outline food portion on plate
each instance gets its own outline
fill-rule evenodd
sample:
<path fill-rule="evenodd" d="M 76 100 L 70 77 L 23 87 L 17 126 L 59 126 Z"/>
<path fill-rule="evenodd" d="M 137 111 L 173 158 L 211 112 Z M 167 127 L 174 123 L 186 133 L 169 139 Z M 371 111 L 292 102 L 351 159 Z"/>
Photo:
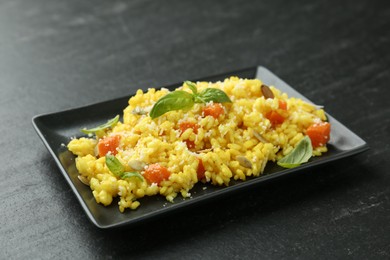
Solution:
<path fill-rule="evenodd" d="M 327 151 L 326 145 L 330 137 L 330 127 L 323 109 L 297 98 L 289 97 L 273 86 L 267 86 L 257 79 L 241 79 L 237 77 L 231 77 L 219 82 L 185 82 L 174 91 L 150 89 L 144 93 L 141 89 L 129 100 L 128 105 L 124 110 L 122 122 L 117 115 L 104 124 L 91 129 L 81 129 L 85 136 L 72 139 L 66 147 L 76 156 L 76 164 L 80 181 L 90 186 L 96 202 L 109 206 L 117 196 L 120 213 L 128 208 L 135 209 L 140 205 L 139 199 L 146 196 L 161 195 L 171 202 L 179 195 L 185 198 L 191 197 L 191 190 L 197 182 L 209 183 L 227 187 L 232 180 L 245 180 L 262 174 L 267 163 L 276 163 L 282 167 L 292 168 L 308 161 L 313 156 L 319 156 Z"/>

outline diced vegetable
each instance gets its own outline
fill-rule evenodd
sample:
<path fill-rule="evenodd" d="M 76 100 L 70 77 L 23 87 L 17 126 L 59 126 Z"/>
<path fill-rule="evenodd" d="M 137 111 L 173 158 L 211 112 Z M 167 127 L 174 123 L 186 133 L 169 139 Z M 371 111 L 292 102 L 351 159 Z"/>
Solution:
<path fill-rule="evenodd" d="M 187 129 L 192 128 L 194 133 L 197 134 L 198 130 L 198 125 L 196 123 L 188 122 L 181 122 L 179 125 L 179 126 L 181 133 L 180 135 L 186 131 Z M 186 144 L 189 149 L 191 149 L 195 148 L 195 144 L 194 141 L 189 140 L 185 140 Z"/>
<path fill-rule="evenodd" d="M 159 184 L 163 181 L 169 179 L 169 177 L 171 173 L 167 168 L 157 163 L 153 164 L 152 164 L 147 167 L 143 175 L 144 178 L 150 183 L 155 183 Z"/>
<path fill-rule="evenodd" d="M 266 114 L 266 118 L 271 122 L 272 126 L 275 126 L 283 123 L 285 119 L 284 117 L 277 112 L 276 111 L 272 111 Z"/>
<path fill-rule="evenodd" d="M 330 137 L 330 127 L 331 127 L 330 123 L 326 122 L 320 122 L 322 123 L 318 123 L 314 124 L 307 128 L 306 133 L 310 138 L 312 143 L 313 148 L 323 146 L 329 141 Z"/>
<path fill-rule="evenodd" d="M 197 176 L 198 180 L 200 180 L 204 178 L 205 176 L 205 170 L 202 159 L 200 158 L 198 158 L 199 162 L 197 170 Z"/>
<path fill-rule="evenodd" d="M 113 155 L 117 154 L 117 148 L 119 147 L 120 141 L 120 136 L 118 135 L 114 135 L 112 136 L 108 136 L 99 140 L 97 147 L 98 147 L 98 153 L 100 157 L 102 157 L 109 153 Z"/>
<path fill-rule="evenodd" d="M 184 140 L 184 142 L 185 142 L 188 149 L 192 149 L 195 148 L 195 142 L 190 140 Z"/>
<path fill-rule="evenodd" d="M 198 125 L 196 123 L 190 122 L 181 122 L 179 125 L 179 126 L 181 133 L 185 132 L 187 129 L 192 128 L 194 133 L 197 134 L 198 129 Z"/>
<path fill-rule="evenodd" d="M 213 103 L 204 107 L 202 111 L 204 117 L 211 116 L 215 118 L 217 118 L 224 113 L 224 109 L 220 103 Z"/>
<path fill-rule="evenodd" d="M 286 110 L 287 110 L 287 102 L 283 100 L 278 99 L 280 100 L 278 101 L 279 105 L 279 109 Z"/>

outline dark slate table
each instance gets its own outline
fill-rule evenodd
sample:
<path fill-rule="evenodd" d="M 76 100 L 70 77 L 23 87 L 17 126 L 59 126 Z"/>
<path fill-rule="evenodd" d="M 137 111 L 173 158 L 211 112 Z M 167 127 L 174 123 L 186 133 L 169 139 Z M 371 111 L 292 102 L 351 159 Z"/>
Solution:
<path fill-rule="evenodd" d="M 1 171 L 0 192 L 0 259 L 29 259 L 150 258 L 175 259 L 224 259 L 281 258 L 332 259 L 336 258 L 373 259 L 390 259 L 390 172 L 389 156 L 390 132 L 389 88 L 390 76 L 390 6 L 389 1 L 284 1 L 158 1 L 81 1 L 5 0 L 0 2 L 0 152 Z M 31 119 L 34 115 L 67 109 L 131 94 L 138 88 L 154 87 L 258 65 L 268 68 L 310 99 L 326 106 L 326 110 L 367 142 L 371 149 L 364 153 L 261 185 L 123 230 L 100 230 L 90 222 L 53 160 L 32 127 Z"/>

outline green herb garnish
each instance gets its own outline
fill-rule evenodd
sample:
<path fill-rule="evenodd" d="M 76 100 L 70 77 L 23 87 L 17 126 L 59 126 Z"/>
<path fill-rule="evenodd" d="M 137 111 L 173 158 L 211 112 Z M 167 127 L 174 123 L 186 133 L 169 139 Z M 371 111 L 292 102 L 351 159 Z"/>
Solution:
<path fill-rule="evenodd" d="M 197 94 L 197 88 L 196 84 L 190 81 L 185 81 L 184 83 L 191 89 L 194 94 Z"/>
<path fill-rule="evenodd" d="M 193 93 L 192 94 L 185 91 L 179 90 L 174 91 L 169 93 L 158 100 L 154 105 L 150 113 L 150 117 L 153 119 L 158 117 L 170 111 L 177 110 L 183 110 L 192 108 L 195 103 L 206 103 L 211 101 L 219 103 L 232 102 L 225 92 L 219 89 L 211 88 L 207 88 L 202 91 L 198 93 L 196 84 L 190 81 L 183 82 L 190 88 Z"/>
<path fill-rule="evenodd" d="M 184 109 L 188 109 L 192 107 L 195 103 L 194 96 L 191 94 L 185 91 L 179 91 L 181 90 L 177 91 L 171 92 L 166 95 L 158 100 L 154 105 L 151 111 L 150 112 L 150 117 L 152 117 L 152 119 L 156 118 L 170 111 Z"/>
<path fill-rule="evenodd" d="M 302 164 L 308 162 L 312 155 L 312 150 L 313 150 L 310 138 L 307 136 L 305 136 L 290 153 L 278 161 L 277 164 L 285 168 L 293 168 L 298 166 Z"/>
<path fill-rule="evenodd" d="M 104 124 L 98 126 L 94 128 L 88 129 L 81 129 L 80 131 L 86 134 L 95 134 L 100 133 L 105 130 L 109 128 L 111 128 L 116 125 L 119 120 L 119 115 L 118 115 L 113 118 L 109 120 Z"/>
<path fill-rule="evenodd" d="M 124 172 L 124 167 L 118 159 L 113 155 L 106 155 L 105 157 L 105 161 L 107 166 L 109 169 L 113 174 L 118 176 Z"/>
<path fill-rule="evenodd" d="M 124 179 L 132 177 L 136 177 L 142 180 L 143 182 L 143 178 L 141 174 L 137 172 L 125 172 L 119 176 L 123 179 Z"/>
<path fill-rule="evenodd" d="M 124 167 L 121 163 L 115 156 L 111 155 L 106 155 L 105 158 L 106 164 L 110 171 L 115 175 L 121 178 L 122 179 L 124 179 L 132 177 L 136 177 L 143 181 L 144 180 L 142 175 L 140 173 L 136 172 L 125 172 L 125 168 Z"/>
<path fill-rule="evenodd" d="M 202 100 L 203 101 L 202 103 L 210 102 L 211 101 L 219 103 L 223 103 L 227 102 L 230 103 L 232 102 L 228 96 L 227 97 L 226 93 L 221 90 L 214 88 L 206 88 L 201 92 L 199 93 L 198 98 Z"/>

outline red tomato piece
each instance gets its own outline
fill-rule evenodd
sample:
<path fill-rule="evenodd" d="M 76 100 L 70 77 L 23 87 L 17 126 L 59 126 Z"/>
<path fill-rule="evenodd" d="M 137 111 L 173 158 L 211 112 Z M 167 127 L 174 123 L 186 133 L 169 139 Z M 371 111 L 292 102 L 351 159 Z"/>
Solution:
<path fill-rule="evenodd" d="M 204 107 L 202 111 L 204 117 L 211 116 L 215 118 L 217 118 L 224 113 L 224 109 L 222 105 L 219 103 L 213 103 Z"/>
<path fill-rule="evenodd" d="M 279 100 L 279 109 L 286 110 L 287 110 L 287 102 L 283 100 Z"/>
<path fill-rule="evenodd" d="M 150 183 L 155 183 L 160 184 L 162 181 L 167 180 L 168 180 L 171 173 L 167 168 L 157 163 L 153 164 L 152 164 L 147 167 L 143 175 L 144 178 Z"/>
<path fill-rule="evenodd" d="M 330 127 L 331 127 L 330 123 L 326 122 L 320 122 L 322 123 L 317 123 L 312 125 L 307 128 L 306 133 L 309 137 L 311 140 L 313 148 L 323 146 L 329 141 L 330 137 Z"/>
<path fill-rule="evenodd" d="M 277 112 L 276 111 L 272 111 L 268 113 L 267 112 L 266 118 L 269 119 L 273 127 L 274 126 L 275 126 L 283 123 L 285 119 L 284 117 Z"/>
<path fill-rule="evenodd" d="M 188 128 L 192 128 L 194 133 L 197 134 L 198 130 L 198 125 L 196 123 L 188 122 L 181 122 L 179 125 L 179 127 L 181 131 L 181 133 L 185 132 Z"/>
<path fill-rule="evenodd" d="M 100 157 L 102 157 L 106 155 L 107 153 L 111 153 L 113 155 L 117 154 L 117 148 L 119 147 L 120 141 L 120 136 L 118 135 L 114 135 L 112 136 L 108 136 L 103 138 L 99 140 L 97 147 L 98 147 L 98 153 Z"/>
<path fill-rule="evenodd" d="M 181 122 L 179 125 L 179 126 L 181 133 L 180 135 L 187 130 L 187 129 L 192 128 L 194 133 L 197 134 L 198 132 L 198 125 L 196 123 L 188 122 Z M 195 148 L 195 144 L 194 141 L 186 140 L 185 139 L 186 144 L 189 149 L 191 149 Z"/>
<path fill-rule="evenodd" d="M 192 149 L 195 148 L 195 142 L 193 141 L 187 140 L 183 141 L 185 142 L 188 148 L 188 149 Z"/>
<path fill-rule="evenodd" d="M 204 178 L 205 176 L 205 170 L 202 159 L 200 158 L 198 158 L 199 162 L 197 172 L 197 176 L 198 180 L 200 180 Z"/>

